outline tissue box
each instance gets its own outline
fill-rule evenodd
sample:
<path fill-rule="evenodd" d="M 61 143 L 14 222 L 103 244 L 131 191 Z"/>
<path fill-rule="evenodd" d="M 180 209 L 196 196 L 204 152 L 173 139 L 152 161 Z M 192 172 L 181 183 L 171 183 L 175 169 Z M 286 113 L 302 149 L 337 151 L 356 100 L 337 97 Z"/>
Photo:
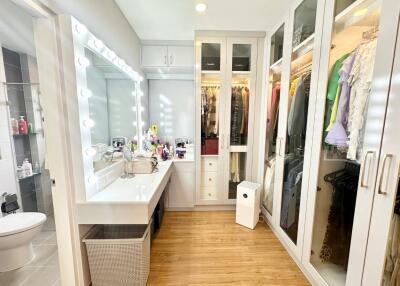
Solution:
<path fill-rule="evenodd" d="M 131 161 L 127 161 L 125 164 L 125 172 L 129 174 L 152 174 L 157 165 L 157 160 L 152 158 L 141 158 L 139 159 L 135 159 Z"/>

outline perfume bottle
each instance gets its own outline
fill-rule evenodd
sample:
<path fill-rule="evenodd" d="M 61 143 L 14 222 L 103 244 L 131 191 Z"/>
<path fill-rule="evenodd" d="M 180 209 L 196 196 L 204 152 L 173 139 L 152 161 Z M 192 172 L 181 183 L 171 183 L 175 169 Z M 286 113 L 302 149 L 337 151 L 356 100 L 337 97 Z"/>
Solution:
<path fill-rule="evenodd" d="M 26 119 L 25 121 L 24 116 L 20 116 L 20 118 L 18 122 L 19 132 L 21 134 L 26 134 L 24 135 L 28 134 L 28 129 Z"/>

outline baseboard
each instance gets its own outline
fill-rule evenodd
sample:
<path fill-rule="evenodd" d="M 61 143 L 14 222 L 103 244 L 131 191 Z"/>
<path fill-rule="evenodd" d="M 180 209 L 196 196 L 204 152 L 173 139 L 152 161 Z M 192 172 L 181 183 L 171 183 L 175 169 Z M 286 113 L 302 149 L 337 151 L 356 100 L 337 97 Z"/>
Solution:
<path fill-rule="evenodd" d="M 205 205 L 203 206 L 196 206 L 192 208 L 167 208 L 166 211 L 234 211 L 236 210 L 236 206 L 234 205 Z"/>

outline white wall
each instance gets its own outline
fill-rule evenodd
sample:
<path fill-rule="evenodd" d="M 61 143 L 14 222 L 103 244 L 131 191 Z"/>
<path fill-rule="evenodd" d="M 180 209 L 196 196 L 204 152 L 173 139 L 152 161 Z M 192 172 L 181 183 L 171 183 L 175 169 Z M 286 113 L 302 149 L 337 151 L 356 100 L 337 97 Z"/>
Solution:
<path fill-rule="evenodd" d="M 150 116 L 149 120 L 150 124 L 156 123 L 159 128 L 159 135 L 172 143 L 175 138 L 179 138 L 186 137 L 194 140 L 195 126 L 195 104 L 194 81 L 186 80 L 149 80 L 149 106 Z"/>
<path fill-rule="evenodd" d="M 32 20 L 31 16 L 18 6 L 13 3 L 9 0 L 1 0 L 0 9 L 0 43 L 2 46 L 14 51 L 34 56 L 35 54 L 35 50 L 33 32 L 33 27 Z"/>

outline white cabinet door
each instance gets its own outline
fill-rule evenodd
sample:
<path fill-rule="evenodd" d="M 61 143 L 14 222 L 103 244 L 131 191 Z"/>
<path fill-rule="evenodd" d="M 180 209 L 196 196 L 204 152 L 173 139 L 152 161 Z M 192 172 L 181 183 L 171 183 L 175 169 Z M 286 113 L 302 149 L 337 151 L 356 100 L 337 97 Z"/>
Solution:
<path fill-rule="evenodd" d="M 181 170 L 186 166 L 174 166 L 171 178 L 171 184 L 170 184 L 168 197 L 169 201 L 169 208 L 190 208 L 194 207 L 195 180 L 195 176 L 194 167 L 193 171 L 185 171 Z M 185 163 L 173 163 L 176 164 L 190 164 L 194 165 L 194 163 Z M 187 170 L 193 169 L 189 167 L 188 167 Z"/>
<path fill-rule="evenodd" d="M 167 46 L 143 46 L 142 49 L 142 66 L 145 67 L 164 67 L 168 66 L 168 50 Z"/>
<path fill-rule="evenodd" d="M 193 67 L 194 65 L 194 48 L 190 46 L 168 46 L 168 63 L 170 67 Z"/>

